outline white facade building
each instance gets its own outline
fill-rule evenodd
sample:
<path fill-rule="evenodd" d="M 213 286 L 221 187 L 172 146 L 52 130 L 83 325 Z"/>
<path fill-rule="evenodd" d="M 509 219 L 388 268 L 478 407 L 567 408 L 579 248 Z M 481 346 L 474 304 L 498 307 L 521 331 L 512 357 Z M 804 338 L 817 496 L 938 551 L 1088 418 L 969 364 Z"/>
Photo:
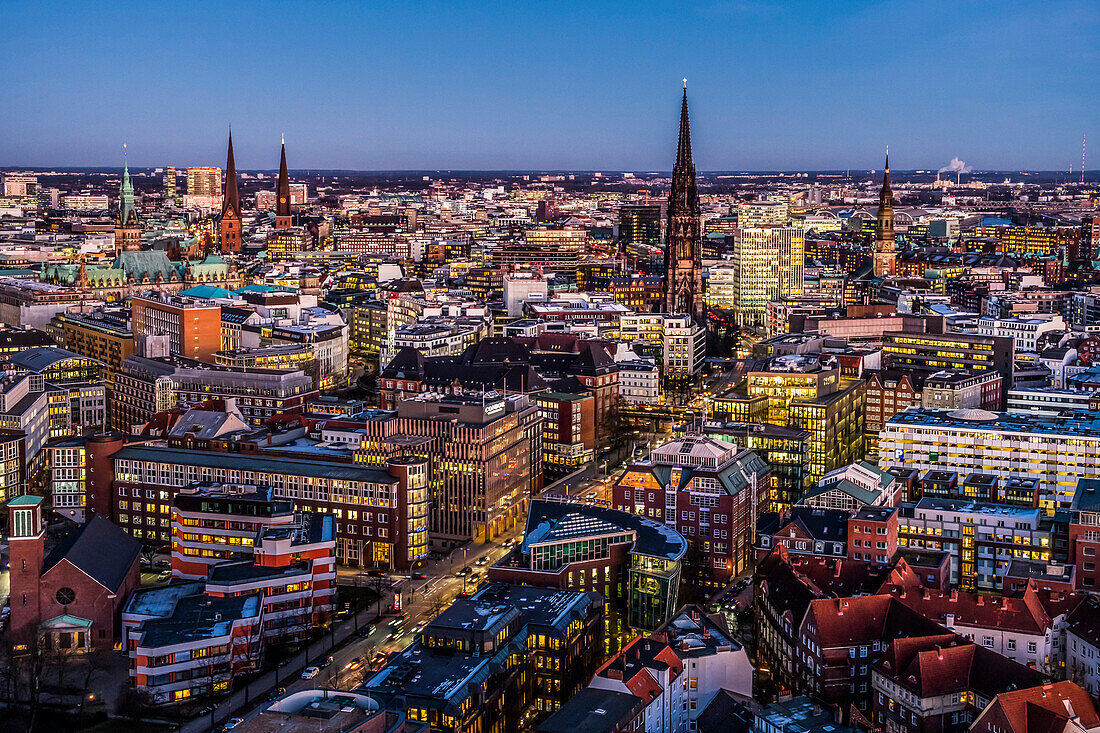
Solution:
<path fill-rule="evenodd" d="M 1014 338 L 1016 353 L 1031 353 L 1035 351 L 1038 336 L 1049 331 L 1065 330 L 1066 325 L 1061 315 L 1053 314 L 1034 314 L 1024 317 L 1020 316 L 1007 318 L 981 317 L 977 321 L 977 334 L 982 335 L 1008 337 Z"/>
<path fill-rule="evenodd" d="M 886 421 L 879 435 L 879 467 L 886 470 L 894 467 L 927 471 L 954 471 L 962 475 L 978 472 L 1001 476 L 1014 475 L 1037 479 L 1040 483 L 1040 504 L 1047 509 L 1070 505 L 1079 479 L 1100 477 L 1100 420 L 1091 413 L 1076 413 L 1067 417 L 1053 417 L 1038 421 L 1025 416 L 974 409 L 945 411 L 911 407 Z"/>

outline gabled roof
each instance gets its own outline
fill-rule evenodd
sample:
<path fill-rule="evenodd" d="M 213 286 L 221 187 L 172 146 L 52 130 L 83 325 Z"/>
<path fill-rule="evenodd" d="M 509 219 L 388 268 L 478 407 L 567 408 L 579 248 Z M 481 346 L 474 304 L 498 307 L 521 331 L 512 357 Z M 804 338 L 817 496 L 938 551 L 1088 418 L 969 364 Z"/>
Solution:
<path fill-rule="evenodd" d="M 999 694 L 978 719 L 1001 712 L 1009 725 L 1009 733 L 1061 733 L 1067 729 L 1067 724 L 1073 715 L 1077 717 L 1082 728 L 1090 732 L 1100 726 L 1100 719 L 1093 701 L 1086 691 L 1071 681 L 1061 681 Z M 979 729 L 975 720 L 974 730 Z"/>
<path fill-rule="evenodd" d="M 117 592 L 137 560 L 141 547 L 140 542 L 105 518 L 95 514 L 91 520 L 71 533 L 55 546 L 44 561 L 42 571 L 43 576 L 64 559 L 66 560 L 111 592 Z"/>

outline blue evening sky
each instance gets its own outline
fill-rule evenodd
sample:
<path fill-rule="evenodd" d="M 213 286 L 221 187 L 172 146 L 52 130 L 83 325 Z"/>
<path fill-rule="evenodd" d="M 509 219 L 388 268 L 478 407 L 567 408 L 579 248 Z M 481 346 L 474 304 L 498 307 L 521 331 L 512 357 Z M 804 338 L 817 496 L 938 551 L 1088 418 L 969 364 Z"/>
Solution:
<path fill-rule="evenodd" d="M 1082 134 L 1090 139 L 1090 169 L 1100 168 L 1100 2 L 1093 0 L 851 2 L 837 1 L 581 2 L 374 2 L 37 2 L 0 0 L 3 109 L 0 113 L 0 166 L 118 165 L 123 140 L 135 166 L 223 164 L 226 127 L 232 123 L 239 168 L 275 168 L 280 133 L 286 134 L 290 167 L 365 169 L 489 169 L 522 168 L 669 170 L 674 156 L 681 77 L 688 77 L 696 166 L 701 170 L 879 168 L 886 143 L 898 169 L 938 168 L 956 156 L 979 169 L 1079 169 Z"/>

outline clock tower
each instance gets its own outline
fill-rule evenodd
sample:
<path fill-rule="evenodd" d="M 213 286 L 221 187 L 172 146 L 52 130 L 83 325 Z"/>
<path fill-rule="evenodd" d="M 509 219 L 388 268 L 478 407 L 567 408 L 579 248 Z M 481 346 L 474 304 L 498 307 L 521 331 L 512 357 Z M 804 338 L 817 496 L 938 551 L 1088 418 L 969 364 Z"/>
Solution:
<path fill-rule="evenodd" d="M 221 252 L 239 252 L 241 247 L 241 208 L 234 157 L 231 130 L 229 136 L 221 217 L 219 223 Z"/>
<path fill-rule="evenodd" d="M 290 229 L 293 225 L 288 171 L 285 153 L 285 137 L 282 142 L 280 168 L 276 193 L 276 220 L 275 229 L 280 230 Z"/>

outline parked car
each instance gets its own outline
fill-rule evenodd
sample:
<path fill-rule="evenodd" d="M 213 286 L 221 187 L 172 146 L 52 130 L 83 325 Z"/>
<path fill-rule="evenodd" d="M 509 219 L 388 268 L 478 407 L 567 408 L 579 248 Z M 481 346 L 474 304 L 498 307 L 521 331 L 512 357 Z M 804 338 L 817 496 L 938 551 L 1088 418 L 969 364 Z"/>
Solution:
<path fill-rule="evenodd" d="M 171 562 L 168 560 L 162 560 L 155 561 L 154 566 L 157 569 L 171 569 Z"/>
<path fill-rule="evenodd" d="M 317 676 L 320 672 L 320 668 L 316 666 L 310 666 L 303 671 L 301 675 L 301 679 L 311 679 Z"/>
<path fill-rule="evenodd" d="M 226 722 L 225 727 L 224 725 L 225 730 L 230 730 L 236 728 L 244 722 L 242 718 L 232 718 Z"/>
<path fill-rule="evenodd" d="M 160 573 L 157 577 L 157 582 L 162 582 L 169 581 L 172 577 L 172 572 L 169 570 L 165 570 Z"/>
<path fill-rule="evenodd" d="M 321 668 L 325 668 L 332 664 L 334 660 L 332 656 L 327 656 L 317 664 Z"/>
<path fill-rule="evenodd" d="M 282 687 L 272 690 L 272 693 L 268 696 L 269 701 L 274 701 L 286 694 L 286 689 Z"/>

